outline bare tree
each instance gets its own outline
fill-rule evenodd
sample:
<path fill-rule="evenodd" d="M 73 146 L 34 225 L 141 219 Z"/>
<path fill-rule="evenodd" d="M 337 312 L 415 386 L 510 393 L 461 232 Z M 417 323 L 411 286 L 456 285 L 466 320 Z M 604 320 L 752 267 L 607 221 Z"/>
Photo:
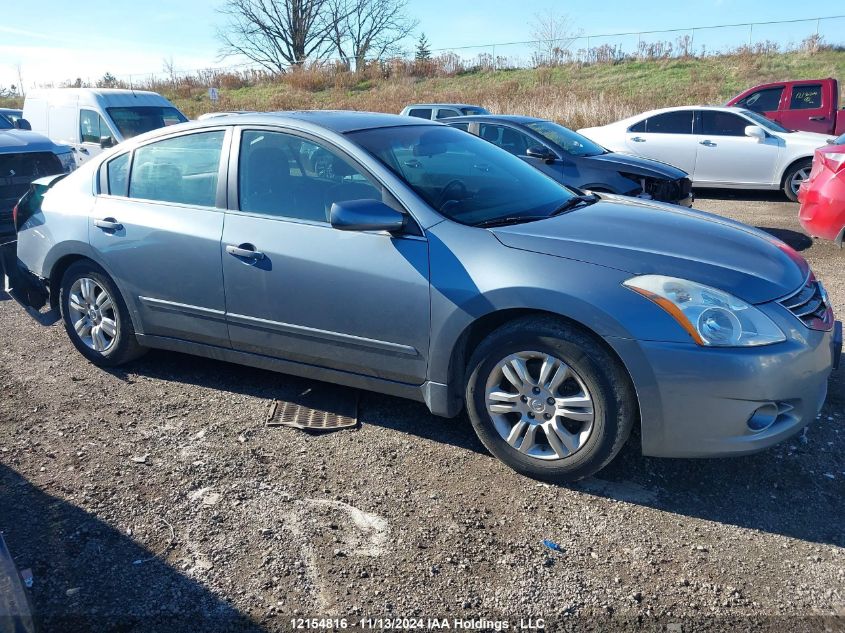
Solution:
<path fill-rule="evenodd" d="M 302 65 L 307 59 L 324 59 L 331 51 L 330 31 L 333 25 L 329 22 L 328 0 L 227 0 L 219 10 L 229 18 L 227 25 L 218 30 L 218 36 L 222 43 L 221 56 L 242 55 L 274 73 L 283 73 L 291 66 Z"/>
<path fill-rule="evenodd" d="M 18 90 L 21 96 L 24 97 L 26 96 L 26 91 L 24 85 L 22 71 L 22 65 L 20 61 L 15 64 L 15 66 L 18 79 Z"/>
<path fill-rule="evenodd" d="M 331 24 L 330 37 L 332 44 L 343 61 L 347 63 L 354 59 L 356 71 L 363 68 L 367 58 L 379 59 L 399 53 L 399 44 L 416 29 L 418 22 L 407 15 L 407 0 L 329 0 L 329 23 Z"/>
<path fill-rule="evenodd" d="M 535 14 L 529 25 L 532 39 L 536 40 L 535 65 L 554 65 L 564 62 L 569 54 L 569 49 L 572 45 L 581 35 L 581 30 L 575 28 L 575 23 L 569 15 L 559 14 L 550 9 L 549 10 Z"/>
<path fill-rule="evenodd" d="M 171 56 L 167 58 L 163 58 L 162 65 L 164 73 L 168 76 L 172 86 L 175 86 L 177 82 L 177 72 L 175 63 L 174 58 Z"/>

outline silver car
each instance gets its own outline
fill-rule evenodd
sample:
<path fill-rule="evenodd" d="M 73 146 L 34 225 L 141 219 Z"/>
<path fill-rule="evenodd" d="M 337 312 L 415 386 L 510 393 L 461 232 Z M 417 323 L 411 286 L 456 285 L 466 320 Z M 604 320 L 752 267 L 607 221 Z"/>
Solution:
<path fill-rule="evenodd" d="M 47 292 L 76 348 L 101 367 L 123 364 L 150 348 L 171 349 L 424 401 L 434 414 L 453 417 L 465 408 L 483 444 L 509 466 L 529 476 L 560 480 L 583 478 L 610 462 L 638 425 L 644 455 L 690 457 L 742 454 L 763 449 L 799 431 L 814 418 L 825 400 L 829 372 L 841 353 L 841 333 L 824 290 L 800 255 L 766 233 L 722 218 L 665 204 L 601 195 L 577 195 L 505 151 L 472 135 L 434 122 L 389 115 L 343 112 L 240 114 L 170 127 L 132 139 L 42 192 L 43 203 L 22 204 L 18 214 L 20 283 Z"/>

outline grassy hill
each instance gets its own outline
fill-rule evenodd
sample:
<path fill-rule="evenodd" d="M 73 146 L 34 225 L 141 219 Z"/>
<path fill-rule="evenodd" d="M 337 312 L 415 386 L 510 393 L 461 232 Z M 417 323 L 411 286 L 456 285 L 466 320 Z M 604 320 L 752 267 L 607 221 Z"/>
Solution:
<path fill-rule="evenodd" d="M 417 101 L 457 101 L 481 104 L 496 113 L 522 113 L 553 119 L 573 128 L 607 123 L 647 109 L 672 105 L 720 103 L 747 87 L 768 81 L 808 78 L 836 77 L 845 81 L 845 50 L 824 49 L 816 52 L 754 53 L 745 52 L 704 58 L 680 58 L 585 65 L 575 63 L 552 68 L 464 72 L 453 75 L 424 78 L 409 76 L 384 77 L 373 73 L 363 77 L 349 73 L 307 71 L 239 87 L 226 87 L 227 82 L 221 83 L 219 103 L 213 105 L 207 98 L 207 86 L 200 80 L 151 86 L 167 96 L 191 118 L 211 110 L 272 110 L 327 108 L 398 112 L 406 104 Z"/>

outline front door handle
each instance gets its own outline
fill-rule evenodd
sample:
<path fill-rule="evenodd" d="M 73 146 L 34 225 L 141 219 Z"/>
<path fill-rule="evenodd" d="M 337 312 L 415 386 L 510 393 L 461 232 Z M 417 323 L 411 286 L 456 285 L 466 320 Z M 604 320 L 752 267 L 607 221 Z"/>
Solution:
<path fill-rule="evenodd" d="M 700 144 L 708 147 L 713 147 L 717 146 L 717 144 L 709 140 L 700 141 Z"/>
<path fill-rule="evenodd" d="M 811 121 L 822 121 L 826 120 L 826 117 L 824 116 L 810 116 L 809 119 Z"/>
<path fill-rule="evenodd" d="M 89 154 L 89 151 L 87 150 L 88 149 L 83 147 L 79 149 L 80 152 L 84 154 Z"/>
<path fill-rule="evenodd" d="M 95 220 L 95 226 L 105 231 L 117 231 L 123 229 L 123 225 L 115 220 L 115 218 L 109 217 L 108 218 Z"/>
<path fill-rule="evenodd" d="M 631 141 L 636 142 L 644 142 L 647 140 L 643 138 L 638 136 L 634 136 L 636 137 L 631 138 Z"/>
<path fill-rule="evenodd" d="M 255 247 L 250 244 L 242 244 L 238 246 L 232 245 L 226 245 L 226 252 L 234 256 L 246 259 L 257 260 L 262 260 L 265 256 L 262 252 L 255 250 Z"/>

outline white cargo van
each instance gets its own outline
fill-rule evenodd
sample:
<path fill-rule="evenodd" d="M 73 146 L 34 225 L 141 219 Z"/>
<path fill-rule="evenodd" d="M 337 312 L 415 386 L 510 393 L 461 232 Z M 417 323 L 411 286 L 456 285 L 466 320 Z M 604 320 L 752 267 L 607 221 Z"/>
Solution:
<path fill-rule="evenodd" d="M 32 90 L 27 93 L 24 105 L 24 117 L 31 125 L 32 131 L 41 133 L 54 141 L 71 145 L 79 166 L 103 150 L 134 136 L 151 130 L 186 121 L 186 117 L 165 98 L 154 92 L 114 89 L 60 88 Z"/>

